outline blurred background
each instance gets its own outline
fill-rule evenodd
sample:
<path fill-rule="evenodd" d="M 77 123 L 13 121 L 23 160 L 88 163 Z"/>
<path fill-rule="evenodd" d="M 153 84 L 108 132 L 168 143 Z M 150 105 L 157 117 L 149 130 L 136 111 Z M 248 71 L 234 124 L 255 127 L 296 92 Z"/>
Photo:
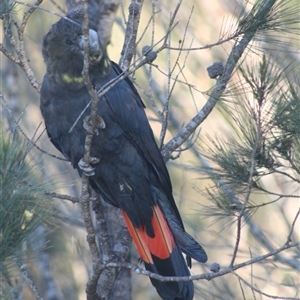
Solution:
<path fill-rule="evenodd" d="M 185 145 L 176 160 L 169 160 L 167 164 L 172 180 L 175 198 L 187 231 L 203 246 L 210 258 L 206 264 L 193 263 L 192 274 L 208 273 L 211 262 L 218 262 L 222 268 L 228 266 L 232 258 L 237 232 L 234 213 L 220 216 L 214 213 L 214 204 L 206 194 L 217 184 L 205 172 L 207 153 L 211 154 L 212 140 L 223 139 L 225 144 L 228 139 L 235 137 L 238 143 L 243 143 L 243 123 L 234 122 L 233 115 L 241 118 L 244 108 L 239 101 L 245 101 L 252 108 L 253 96 L 241 96 L 246 87 L 241 75 L 235 71 L 222 100 Z M 164 103 L 169 102 L 169 117 L 168 128 L 163 143 L 167 143 L 205 104 L 216 80 L 209 78 L 206 68 L 216 62 L 225 64 L 235 41 L 231 41 L 205 49 L 192 51 L 162 50 L 152 66 L 146 65 L 134 73 L 133 78 L 137 88 L 146 105 L 146 112 L 159 144 L 162 125 L 157 110 L 162 110 Z M 80 206 L 65 200 L 52 199 L 56 206 L 56 218 L 46 227 L 39 227 L 30 235 L 43 236 L 25 249 L 28 272 L 44 299 L 86 299 L 85 286 L 89 275 L 91 264 Z M 282 198 L 269 205 L 262 205 L 279 198 L 268 193 L 252 192 L 250 198 L 253 205 L 261 205 L 250 213 L 249 222 L 244 221 L 236 263 L 240 263 L 280 247 L 286 242 L 294 218 L 299 207 L 299 181 L 282 178 L 274 173 L 264 178 L 263 184 L 269 191 L 292 196 Z M 172 47 L 196 48 L 215 43 L 234 32 L 241 18 L 253 6 L 246 1 L 197 0 L 183 2 L 176 16 L 176 25 L 168 41 Z M 37 143 L 39 147 L 57 156 L 61 156 L 52 145 L 44 131 L 43 119 L 39 109 L 39 94 L 30 84 L 20 67 L 9 60 L 1 52 L 1 91 L 14 117 L 29 138 L 42 134 Z M 298 268 L 272 257 L 237 271 L 239 275 L 265 294 L 293 298 L 299 297 L 299 247 L 282 252 L 282 257 L 297 263 Z M 291 65 L 293 70 L 287 74 L 300 74 L 299 61 L 299 36 L 288 33 L 267 32 L 249 46 L 240 64 L 246 68 L 247 64 L 258 67 L 264 51 L 275 66 L 287 70 Z M 64 2 L 43 1 L 39 7 L 29 19 L 25 29 L 24 42 L 27 57 L 38 82 L 42 81 L 45 70 L 41 52 L 41 40 L 52 24 L 58 21 L 59 17 L 49 13 L 53 11 L 63 16 L 67 10 Z M 33 156 L 38 162 L 38 178 L 44 182 L 52 183 L 47 190 L 80 198 L 81 188 L 80 178 L 68 163 L 55 159 L 35 150 Z M 144 2 L 138 34 L 137 58 L 145 45 L 156 45 L 165 36 L 171 14 L 174 10 L 175 1 L 163 1 Z M 195 281 L 195 299 L 268 299 L 266 295 L 256 293 L 233 275 L 228 274 L 209 281 L 203 280 Z M 121 1 L 107 51 L 111 60 L 118 62 L 124 38 L 125 22 L 130 1 Z M 132 299 L 159 299 L 148 278 L 132 273 Z M 27 285 L 23 283 L 17 265 L 8 257 L 4 262 L 14 285 L 23 290 L 23 299 L 36 299 Z M 12 16 L 19 24 L 28 7 L 19 2 L 13 8 Z M 8 132 L 14 123 L 2 104 L 3 132 Z M 299 219 L 294 228 L 293 238 L 299 241 Z M 138 263 L 138 255 L 133 245 L 132 250 L 132 262 Z M 9 291 L 6 280 L 2 277 L 2 293 Z M 47 294 L 50 281 L 57 298 Z M 289 1 L 289 8 L 300 4 L 296 1 Z M 6 39 L 1 25 L 1 43 Z M 2 299 L 14 299 L 6 293 Z M 34 5 L 34 0 L 26 2 Z M 299 179 L 299 175 L 294 172 L 294 176 Z"/>

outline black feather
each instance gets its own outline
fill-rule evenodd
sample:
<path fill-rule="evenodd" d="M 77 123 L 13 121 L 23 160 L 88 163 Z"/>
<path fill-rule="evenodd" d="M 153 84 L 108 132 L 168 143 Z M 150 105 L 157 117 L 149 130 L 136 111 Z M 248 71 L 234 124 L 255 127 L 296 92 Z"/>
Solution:
<path fill-rule="evenodd" d="M 169 175 L 163 159 L 157 146 L 144 110 L 144 105 L 137 91 L 131 81 L 127 77 L 108 91 L 99 101 L 98 114 L 105 124 L 105 128 L 98 128 L 93 137 L 91 156 L 97 158 L 99 162 L 93 165 L 96 174 L 90 178 L 91 186 L 109 203 L 124 210 L 135 227 L 144 227 L 149 237 L 154 237 L 155 233 L 151 222 L 154 205 L 160 205 L 171 230 L 175 227 L 173 234 L 181 250 L 202 262 L 206 261 L 206 255 L 202 247 L 185 232 L 181 218 L 172 194 L 172 187 Z M 73 11 L 53 25 L 43 39 L 43 55 L 47 70 L 42 83 L 40 108 L 44 118 L 48 135 L 54 145 L 72 164 L 81 173 L 78 163 L 84 154 L 85 130 L 83 124 L 86 117 L 90 115 L 90 108 L 84 110 L 91 99 L 82 79 L 83 58 L 81 20 L 83 14 L 81 8 Z M 99 61 L 90 65 L 90 79 L 94 87 L 99 89 L 118 77 L 122 72 L 118 65 L 108 59 L 105 52 L 99 43 Z M 149 268 L 161 273 L 177 276 L 190 274 L 180 251 L 175 251 L 166 266 L 170 273 L 161 266 L 150 266 Z M 177 286 L 176 297 L 182 292 L 183 299 L 193 299 L 193 285 L 189 283 L 165 284 L 169 287 Z M 81 113 L 82 114 L 71 132 L 70 131 Z M 158 292 L 161 285 L 155 282 Z M 157 257 L 158 264 L 163 262 Z"/>

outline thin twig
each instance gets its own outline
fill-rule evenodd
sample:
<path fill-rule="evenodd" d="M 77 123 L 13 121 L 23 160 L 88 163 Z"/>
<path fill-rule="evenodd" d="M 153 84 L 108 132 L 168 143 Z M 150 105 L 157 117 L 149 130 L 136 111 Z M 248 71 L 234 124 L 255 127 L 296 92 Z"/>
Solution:
<path fill-rule="evenodd" d="M 229 267 L 232 267 L 236 258 L 237 253 L 239 248 L 240 239 L 241 237 L 242 221 L 242 214 L 240 214 L 237 220 L 237 229 L 236 240 L 233 252 L 231 261 Z"/>
<path fill-rule="evenodd" d="M 108 230 L 105 216 L 104 211 L 102 200 L 99 195 L 97 195 L 92 189 L 91 194 L 91 200 L 93 203 L 93 210 L 94 210 L 98 227 L 97 230 L 99 237 L 100 235 L 99 242 L 99 247 L 101 250 L 101 257 L 99 257 L 99 262 L 104 263 L 108 262 L 111 256 L 112 251 L 108 234 Z M 97 269 L 95 265 L 93 265 L 93 271 L 89 280 L 86 287 L 87 295 L 91 295 L 96 294 L 98 281 L 100 276 L 103 271 L 105 272 L 106 270 Z M 112 274 L 113 279 L 114 278 Z"/>
<path fill-rule="evenodd" d="M 260 294 L 272 299 L 292 300 L 300 300 L 300 298 L 296 297 L 289 297 L 279 296 L 268 294 L 257 288 L 252 284 L 251 284 L 244 279 L 235 272 L 232 272 L 233 276 L 234 275 L 241 281 L 246 285 L 252 289 L 250 290 L 253 290 Z"/>
<path fill-rule="evenodd" d="M 253 186 L 253 176 L 255 169 L 255 159 L 259 146 L 261 138 L 261 127 L 260 120 L 258 120 L 257 129 L 255 140 L 255 143 L 251 153 L 250 162 L 249 175 L 246 193 L 243 204 L 238 216 L 236 241 L 233 253 L 232 259 L 230 263 L 229 267 L 232 267 L 236 258 L 236 257 L 238 250 L 241 236 L 242 220 L 243 217 L 248 205 L 251 193 Z"/>
<path fill-rule="evenodd" d="M 28 59 L 25 52 L 24 41 L 24 31 L 27 24 L 28 20 L 37 8 L 42 2 L 44 0 L 37 0 L 34 4 L 28 11 L 24 13 L 23 18 L 21 24 L 18 29 L 19 47 L 19 48 L 14 50 L 18 53 L 18 57 L 20 61 L 19 65 L 23 70 L 26 76 L 33 87 L 39 92 L 40 92 L 41 85 L 37 80 L 34 73 L 29 64 Z"/>
<path fill-rule="evenodd" d="M 20 59 L 16 56 L 11 53 L 4 47 L 2 43 L 0 43 L 0 51 L 8 58 L 13 62 L 19 65 L 20 63 Z"/>
<path fill-rule="evenodd" d="M 39 6 L 40 5 L 32 4 L 20 1 L 14 1 L 14 3 L 15 3 L 26 6 L 32 8 L 44 11 L 51 14 L 55 15 L 60 18 L 64 17 L 64 16 L 58 13 L 57 13 L 54 11 L 49 10 Z M 60 10 L 63 12 L 61 8 Z"/>
<path fill-rule="evenodd" d="M 148 61 L 145 57 L 145 59 L 140 60 L 140 62 L 131 69 L 122 73 L 108 82 L 104 85 L 98 90 L 97 89 L 96 94 L 99 99 L 104 95 L 111 89 L 117 85 L 120 82 L 136 71 L 138 69 L 149 62 Z M 69 130 L 71 133 L 82 116 L 89 107 L 91 105 L 92 101 L 90 101 L 84 108 L 79 115 Z"/>
<path fill-rule="evenodd" d="M 293 235 L 295 225 L 298 218 L 300 214 L 300 208 L 299 208 L 294 219 L 292 223 L 291 229 L 287 238 L 287 242 L 286 242 L 287 244 L 291 242 L 292 238 L 292 233 Z"/>
<path fill-rule="evenodd" d="M 138 26 L 139 26 L 140 16 L 144 0 L 132 0 L 129 7 L 129 17 L 126 28 L 125 37 L 123 45 L 123 48 L 121 52 L 121 57 L 119 63 L 120 66 L 122 70 L 127 70 L 129 67 L 132 59 L 136 50 L 136 42 Z"/>
<path fill-rule="evenodd" d="M 163 282 L 177 282 L 182 281 L 201 280 L 205 279 L 206 280 L 210 280 L 215 278 L 220 277 L 226 274 L 229 274 L 236 270 L 254 264 L 258 262 L 263 261 L 267 258 L 271 257 L 287 249 L 300 246 L 300 242 L 295 242 L 293 243 L 285 244 L 281 247 L 276 249 L 273 251 L 266 254 L 262 255 L 241 263 L 235 265 L 231 268 L 226 268 L 216 273 L 207 273 L 195 275 L 178 277 L 157 275 L 157 273 L 153 273 L 144 269 L 142 269 L 135 264 L 123 262 L 122 263 L 118 262 L 111 262 L 104 265 L 98 265 L 98 268 L 104 269 L 110 267 L 120 268 L 120 267 L 124 268 L 128 268 L 132 269 L 135 273 L 153 278 L 159 280 Z"/>
<path fill-rule="evenodd" d="M 90 166 L 90 154 L 94 129 L 96 125 L 96 121 L 98 106 L 99 99 L 96 92 L 93 88 L 89 76 L 89 38 L 88 15 L 88 3 L 86 0 L 83 5 L 84 11 L 84 15 L 82 28 L 84 37 L 84 59 L 83 76 L 86 87 L 90 96 L 92 100 L 92 104 L 89 124 L 91 129 L 87 131 L 85 140 L 83 162 L 88 166 Z M 90 194 L 89 177 L 83 171 L 82 178 L 82 187 L 81 204 L 84 222 L 86 227 L 87 235 L 87 241 L 89 248 L 92 260 L 93 269 L 94 271 L 94 267 L 99 261 L 99 251 L 98 247 L 96 243 L 94 226 L 91 218 L 90 209 Z M 87 295 L 87 299 L 95 299 L 95 290 L 90 291 L 87 285 L 86 291 Z M 91 277 L 93 277 L 93 271 L 92 272 Z"/>
<path fill-rule="evenodd" d="M 22 275 L 25 280 L 29 286 L 34 295 L 36 300 L 44 300 L 44 298 L 40 296 L 39 292 L 38 292 L 37 288 L 32 280 L 29 276 L 26 265 L 21 263 L 17 257 L 14 257 L 14 261 L 16 262 L 22 273 Z"/>
<path fill-rule="evenodd" d="M 13 115 L 13 114 L 6 101 L 2 93 L 0 93 L 0 97 L 10 117 L 13 121 L 18 129 L 31 145 L 33 146 L 41 152 L 51 157 L 64 161 L 68 161 L 67 159 L 60 157 L 59 157 L 44 150 L 38 146 L 36 144 L 32 139 L 30 139 L 19 125 L 18 122 Z"/>
<path fill-rule="evenodd" d="M 257 27 L 249 31 L 244 34 L 240 41 L 236 42 L 230 54 L 224 69 L 224 72 L 217 81 L 216 85 L 214 87 L 208 100 L 204 106 L 195 117 L 193 117 L 187 125 L 183 128 L 179 132 L 176 137 L 171 140 L 163 147 L 162 151 L 165 161 L 169 160 L 172 152 L 183 144 L 202 122 L 206 119 L 213 109 L 218 102 L 228 83 L 234 70 L 236 65 L 250 42 L 254 36 L 259 27 Z M 267 0 L 264 4 L 253 18 L 255 22 L 255 20 L 268 13 L 274 4 L 275 4 L 276 0 Z"/>
<path fill-rule="evenodd" d="M 54 198 L 65 200 L 71 201 L 73 203 L 79 203 L 80 201 L 81 200 L 77 198 L 72 196 L 62 194 L 58 194 L 54 192 L 45 192 L 46 195 L 51 197 Z"/>

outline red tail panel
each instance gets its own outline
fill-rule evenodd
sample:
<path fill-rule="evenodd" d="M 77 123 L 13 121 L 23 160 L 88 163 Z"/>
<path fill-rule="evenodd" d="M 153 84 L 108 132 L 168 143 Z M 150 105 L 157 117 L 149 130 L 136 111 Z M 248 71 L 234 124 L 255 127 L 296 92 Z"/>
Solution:
<path fill-rule="evenodd" d="M 169 257 L 172 252 L 172 249 L 175 244 L 174 239 L 169 227 L 161 210 L 158 205 L 155 205 L 153 210 L 152 225 L 154 230 L 155 236 L 154 238 L 147 237 L 148 244 L 150 249 L 150 252 L 160 259 L 165 259 Z"/>
<path fill-rule="evenodd" d="M 134 227 L 126 212 L 122 211 L 125 222 L 132 237 L 142 260 L 145 262 L 145 266 L 147 270 L 164 276 L 189 276 L 190 274 L 185 261 L 180 250 L 177 246 L 170 228 L 166 220 L 163 212 L 157 204 L 153 208 L 152 220 L 151 221 L 154 233 L 154 237 L 151 238 L 147 233 L 146 229 L 143 225 L 138 228 Z M 162 299 L 167 300 L 179 299 L 184 300 L 192 300 L 194 295 L 193 281 L 185 282 L 162 282 L 156 279 L 150 278 L 158 293 Z"/>
<path fill-rule="evenodd" d="M 172 252 L 172 248 L 175 246 L 175 242 L 173 236 L 169 227 L 161 210 L 157 204 L 153 208 L 152 224 L 155 236 L 152 238 L 147 235 L 145 228 L 141 227 L 135 228 L 129 218 L 126 212 L 122 211 L 123 216 L 128 229 L 133 239 L 138 251 L 141 258 L 144 262 L 153 264 L 152 254 L 161 259 L 167 259 Z"/>
<path fill-rule="evenodd" d="M 133 240 L 137 248 L 139 254 L 141 258 L 144 262 L 153 264 L 152 256 L 151 255 L 150 250 L 147 243 L 147 235 L 146 235 L 144 230 L 142 227 L 136 228 L 133 225 L 125 211 L 122 210 L 122 212 L 126 225 Z"/>

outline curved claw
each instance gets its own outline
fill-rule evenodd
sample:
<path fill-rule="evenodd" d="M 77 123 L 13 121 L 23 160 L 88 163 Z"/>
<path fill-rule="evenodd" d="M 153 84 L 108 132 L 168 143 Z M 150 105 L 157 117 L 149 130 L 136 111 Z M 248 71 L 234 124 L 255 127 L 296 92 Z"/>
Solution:
<path fill-rule="evenodd" d="M 83 159 L 81 159 L 78 164 L 79 167 L 83 172 L 86 176 L 91 177 L 89 176 L 93 176 L 95 175 L 94 168 L 93 168 L 88 164 L 83 161 Z"/>
<path fill-rule="evenodd" d="M 90 157 L 90 163 L 93 164 L 98 164 L 100 161 L 100 159 L 96 157 Z"/>
<path fill-rule="evenodd" d="M 96 125 L 94 131 L 95 134 L 98 135 L 99 135 L 99 133 L 98 129 L 105 129 L 106 127 L 106 125 L 102 117 L 98 116 L 96 118 Z M 92 132 L 91 127 L 91 123 L 90 116 L 86 116 L 83 121 L 83 126 L 85 130 L 89 133 L 91 133 Z"/>

